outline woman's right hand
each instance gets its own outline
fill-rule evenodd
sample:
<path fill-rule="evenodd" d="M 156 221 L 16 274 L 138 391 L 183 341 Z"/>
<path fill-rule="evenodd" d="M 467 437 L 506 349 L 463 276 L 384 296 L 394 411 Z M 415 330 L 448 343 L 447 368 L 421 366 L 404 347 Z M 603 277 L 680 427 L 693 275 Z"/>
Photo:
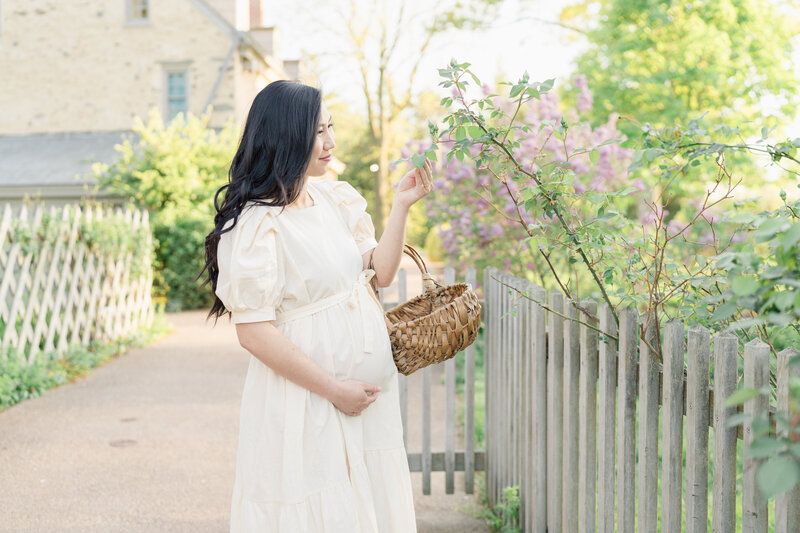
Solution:
<path fill-rule="evenodd" d="M 377 394 L 381 391 L 380 387 L 356 380 L 350 379 L 341 382 L 335 395 L 331 400 L 335 407 L 345 414 L 351 416 L 357 416 L 373 402 L 377 399 Z"/>

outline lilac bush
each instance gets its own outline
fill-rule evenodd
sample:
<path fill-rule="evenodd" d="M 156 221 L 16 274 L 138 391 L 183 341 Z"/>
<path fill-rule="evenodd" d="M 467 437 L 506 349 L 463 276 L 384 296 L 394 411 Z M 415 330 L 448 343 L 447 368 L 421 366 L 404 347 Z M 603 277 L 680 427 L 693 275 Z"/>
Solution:
<path fill-rule="evenodd" d="M 439 165 L 434 183 L 436 193 L 430 196 L 426 205 L 427 215 L 434 223 L 449 262 L 461 269 L 468 265 L 480 268 L 493 265 L 520 276 L 541 269 L 535 249 L 519 244 L 519 223 L 516 219 L 518 207 L 513 200 L 519 193 L 518 181 L 507 181 L 512 194 L 486 169 L 477 169 L 474 160 L 481 151 L 476 144 L 470 147 L 470 158 L 454 159 Z M 582 114 L 592 110 L 592 97 L 584 76 L 578 75 L 571 81 L 578 92 L 576 102 L 561 102 L 555 93 L 546 92 L 520 110 L 517 119 L 527 128 L 517 136 L 518 146 L 514 151 L 515 158 L 533 171 L 538 170 L 543 161 L 567 162 L 564 166 L 574 172 L 575 178 L 573 185 L 575 192 L 595 191 L 605 193 L 632 185 L 637 193 L 645 188 L 640 179 L 628 184 L 627 169 L 633 157 L 633 149 L 611 143 L 600 146 L 606 140 L 622 137 L 616 126 L 618 115 L 611 115 L 606 123 L 594 128 L 582 121 Z M 485 84 L 482 88 L 484 96 L 492 98 L 496 106 L 510 114 L 514 112 L 515 100 L 494 94 Z M 553 224 L 553 215 L 542 215 L 535 219 L 523 206 L 519 206 L 525 224 Z M 563 118 L 572 125 L 563 143 L 555 137 L 555 130 Z M 404 158 L 411 152 L 424 153 L 430 148 L 430 142 L 421 142 L 407 147 Z M 590 150 L 568 159 L 568 155 L 583 147 L 597 147 L 594 156 Z"/>

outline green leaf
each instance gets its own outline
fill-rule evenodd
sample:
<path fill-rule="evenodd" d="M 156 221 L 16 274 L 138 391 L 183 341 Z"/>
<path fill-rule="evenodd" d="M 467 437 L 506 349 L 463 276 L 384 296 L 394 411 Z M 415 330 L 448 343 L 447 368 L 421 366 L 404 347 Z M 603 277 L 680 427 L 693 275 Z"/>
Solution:
<path fill-rule="evenodd" d="M 421 154 L 415 153 L 416 154 L 412 154 L 411 159 L 414 166 L 419 169 L 423 167 L 426 160 L 425 154 Z"/>
<path fill-rule="evenodd" d="M 468 132 L 470 137 L 474 139 L 478 139 L 483 136 L 484 133 L 482 129 L 478 126 L 469 126 L 467 129 Z"/>
<path fill-rule="evenodd" d="M 732 407 L 737 406 L 743 404 L 753 398 L 757 397 L 760 393 L 759 389 L 751 388 L 742 388 L 729 396 L 725 401 L 725 407 Z"/>
<path fill-rule="evenodd" d="M 784 447 L 783 443 L 780 442 L 773 438 L 767 437 L 756 439 L 751 443 L 748 453 L 750 456 L 758 459 L 763 458 L 767 458 L 776 455 L 778 451 Z"/>
<path fill-rule="evenodd" d="M 788 450 L 789 448 L 790 453 L 796 457 L 800 458 L 800 442 L 796 443 L 792 443 L 788 445 Z"/>
<path fill-rule="evenodd" d="M 593 164 L 597 164 L 599 160 L 599 152 L 596 148 L 590 152 L 590 159 Z"/>
<path fill-rule="evenodd" d="M 598 147 L 605 146 L 611 144 L 617 143 L 621 140 L 617 138 L 611 138 L 613 139 L 608 139 L 599 144 Z"/>
<path fill-rule="evenodd" d="M 759 470 L 757 474 L 757 482 L 762 495 L 767 499 L 791 490 L 800 480 L 798 473 L 798 466 L 796 462 L 786 458 L 780 457 L 773 457 L 766 462 Z"/>
<path fill-rule="evenodd" d="M 458 127 L 455 132 L 455 138 L 458 142 L 459 141 L 466 139 L 466 132 L 467 134 L 466 128 L 462 127 Z"/>
<path fill-rule="evenodd" d="M 786 231 L 781 240 L 782 245 L 783 249 L 788 251 L 795 247 L 800 240 L 800 223 L 795 223 Z"/>
<path fill-rule="evenodd" d="M 738 296 L 745 296 L 755 294 L 759 287 L 758 280 L 752 277 L 746 276 L 735 276 L 731 281 L 731 287 L 734 293 Z"/>
<path fill-rule="evenodd" d="M 750 420 L 750 414 L 741 412 L 743 413 L 737 413 L 729 417 L 725 420 L 724 427 L 732 427 L 741 425 Z"/>
<path fill-rule="evenodd" d="M 726 302 L 715 309 L 711 317 L 711 322 L 715 322 L 719 321 L 724 320 L 731 317 L 736 312 L 737 308 L 736 303 L 732 302 Z"/>

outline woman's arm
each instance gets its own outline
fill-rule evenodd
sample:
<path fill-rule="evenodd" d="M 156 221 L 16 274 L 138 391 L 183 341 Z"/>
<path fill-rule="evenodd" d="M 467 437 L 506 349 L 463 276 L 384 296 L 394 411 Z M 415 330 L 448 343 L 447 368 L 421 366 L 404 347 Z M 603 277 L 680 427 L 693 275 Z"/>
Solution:
<path fill-rule="evenodd" d="M 241 346 L 281 376 L 327 399 L 343 413 L 353 416 L 358 415 L 377 398 L 380 387 L 353 380 L 340 381 L 312 360 L 270 322 L 237 323 L 236 330 Z"/>
<path fill-rule="evenodd" d="M 407 217 L 411 205 L 429 193 L 432 189 L 431 161 L 426 161 L 422 169 L 415 169 L 406 174 L 399 182 L 391 211 L 386 224 L 385 229 L 376 248 L 364 254 L 364 267 L 368 266 L 370 253 L 372 253 L 373 265 L 378 286 L 383 287 L 389 286 L 397 273 L 403 252 Z"/>

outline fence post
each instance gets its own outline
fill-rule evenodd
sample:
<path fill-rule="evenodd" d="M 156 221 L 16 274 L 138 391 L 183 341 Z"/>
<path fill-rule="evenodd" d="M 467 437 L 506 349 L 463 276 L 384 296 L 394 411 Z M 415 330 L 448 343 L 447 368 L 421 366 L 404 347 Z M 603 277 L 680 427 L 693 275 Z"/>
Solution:
<path fill-rule="evenodd" d="M 431 391 L 431 367 L 428 366 L 421 369 L 422 379 L 422 448 L 421 455 L 422 477 L 422 489 L 423 495 L 431 495 L 431 472 L 432 466 L 431 445 L 430 441 L 431 437 L 431 401 L 430 397 Z"/>
<path fill-rule="evenodd" d="M 617 409 L 617 424 L 619 452 L 617 475 L 618 488 L 617 493 L 618 525 L 618 533 L 634 533 L 635 517 L 635 509 L 633 503 L 635 499 L 636 437 L 636 427 L 637 375 L 638 315 L 635 308 L 625 308 L 620 315 L 618 368 L 619 384 L 619 395 Z"/>
<path fill-rule="evenodd" d="M 662 499 L 661 514 L 662 532 L 667 533 L 671 532 L 680 533 L 682 522 L 682 458 L 683 440 L 682 436 L 683 410 L 684 326 L 679 320 L 673 319 L 667 323 L 664 329 L 663 357 L 664 361 L 663 369 L 662 432 L 663 439 L 662 472 Z"/>
<path fill-rule="evenodd" d="M 579 526 L 578 513 L 575 508 L 575 504 L 578 500 L 579 469 L 578 436 L 580 406 L 579 399 L 580 330 L 576 321 L 578 314 L 577 310 L 572 302 L 566 302 L 565 307 L 565 314 L 568 318 L 565 322 L 564 345 L 564 409 L 563 468 L 562 531 L 569 532 L 577 532 Z"/>
<path fill-rule="evenodd" d="M 600 328 L 604 333 L 599 346 L 598 375 L 598 478 L 599 482 L 598 491 L 598 532 L 603 533 L 614 533 L 615 529 L 615 482 L 615 426 L 614 422 L 616 402 L 617 370 L 617 342 L 607 335 L 617 336 L 616 324 L 611 307 L 604 303 L 599 310 Z"/>
<path fill-rule="evenodd" d="M 639 396 L 638 487 L 638 526 L 640 531 L 656 532 L 657 522 L 658 442 L 659 381 L 660 367 L 657 361 L 657 354 L 650 349 L 657 343 L 657 330 L 654 320 L 651 315 L 646 321 L 645 340 L 640 342 L 639 359 Z"/>
<path fill-rule="evenodd" d="M 709 373 L 710 335 L 708 330 L 701 326 L 695 325 L 689 329 L 688 338 L 686 413 L 686 533 L 707 533 L 708 525 L 708 447 L 709 425 Z"/>
<path fill-rule="evenodd" d="M 511 281 L 511 276 L 503 272 L 500 278 L 505 285 L 502 286 L 503 317 L 502 338 L 503 347 L 500 353 L 500 359 L 501 371 L 497 385 L 500 393 L 502 411 L 498 413 L 501 421 L 502 454 L 499 461 L 502 466 L 500 484 L 497 495 L 498 501 L 503 493 L 503 489 L 511 484 L 511 450 L 513 443 L 511 436 L 513 415 L 512 411 L 514 404 L 507 388 L 511 380 L 511 358 L 514 352 L 514 318 L 511 314 L 517 311 L 512 304 L 510 290 L 506 285 Z M 504 389 L 506 394 L 501 394 Z"/>
<path fill-rule="evenodd" d="M 496 269 L 487 266 L 483 273 L 484 299 L 483 314 L 485 327 L 484 350 L 484 397 L 485 411 L 484 421 L 485 462 L 484 479 L 485 489 L 490 506 L 495 504 L 494 493 L 494 478 L 496 470 L 495 439 L 495 424 L 496 420 L 495 413 L 494 380 L 495 372 L 494 365 L 496 341 L 499 326 L 496 318 L 498 311 L 496 304 L 496 283 L 493 278 Z"/>
<path fill-rule="evenodd" d="M 531 365 L 534 380 L 531 384 L 533 415 L 532 420 L 533 440 L 532 455 L 534 462 L 534 487 L 534 506 L 526 515 L 533 526 L 531 530 L 537 533 L 545 533 L 547 529 L 547 389 L 547 357 L 545 315 L 544 309 L 538 303 L 530 302 L 533 318 L 532 322 L 534 327 L 532 339 L 533 345 Z M 541 288 L 535 286 L 532 291 L 532 297 L 537 302 L 544 302 L 546 297 L 545 291 Z M 521 452 L 526 453 L 526 449 Z"/>
<path fill-rule="evenodd" d="M 547 474 L 548 485 L 547 498 L 547 530 L 560 532 L 562 528 L 561 514 L 562 510 L 562 481 L 563 465 L 562 460 L 563 414 L 563 360 L 564 338 L 564 323 L 562 318 L 556 314 L 564 312 L 564 298 L 560 292 L 554 290 L 549 293 L 549 306 L 552 311 L 548 313 L 548 323 L 547 404 L 548 415 L 547 434 L 548 469 Z"/>
<path fill-rule="evenodd" d="M 598 370 L 597 333 L 582 323 L 580 329 L 580 379 L 579 475 L 579 492 L 578 505 L 580 533 L 594 533 L 596 529 L 596 513 L 597 411 L 597 374 Z M 595 317 L 597 313 L 597 303 L 586 298 L 580 305 Z M 579 316 L 582 322 L 597 326 L 598 321 L 580 312 Z"/>
<path fill-rule="evenodd" d="M 465 349 L 465 366 L 464 373 L 465 377 L 464 394 L 464 415 L 465 425 L 464 429 L 465 443 L 464 476 L 466 494 L 474 494 L 474 483 L 475 421 L 475 347 L 473 343 Z M 476 287 L 476 270 L 472 267 L 467 267 L 465 280 L 472 288 Z M 487 346 L 486 321 L 484 320 L 483 326 L 484 354 Z M 484 283 L 484 308 L 488 299 L 486 286 Z M 484 357 L 484 370 L 486 365 Z"/>
<path fill-rule="evenodd" d="M 744 425 L 743 436 L 744 440 L 743 455 L 743 514 L 742 519 L 743 531 L 758 533 L 767 533 L 767 502 L 760 493 L 756 481 L 756 473 L 760 462 L 748 454 L 754 439 L 752 421 L 754 416 L 766 416 L 768 407 L 768 396 L 761 394 L 744 403 L 744 412 L 749 416 Z M 746 344 L 744 350 L 744 387 L 759 389 L 769 384 L 769 347 L 759 339 L 756 338 Z"/>
<path fill-rule="evenodd" d="M 455 464 L 455 379 L 456 369 L 455 367 L 457 355 L 445 361 L 445 388 L 446 386 L 445 412 L 445 494 L 454 494 L 455 484 L 454 480 Z M 451 267 L 446 267 L 444 273 L 445 285 L 451 285 L 455 283 L 455 270 Z"/>
<path fill-rule="evenodd" d="M 800 484 L 791 490 L 776 497 L 775 506 L 775 533 L 795 533 L 800 527 Z M 787 348 L 778 354 L 777 399 L 777 412 L 790 413 L 790 396 L 789 385 L 790 379 L 800 377 L 800 369 L 796 366 L 790 367 L 789 362 L 796 357 L 800 357 L 800 351 L 793 348 Z M 789 431 L 785 427 L 780 433 L 785 436 Z"/>
<path fill-rule="evenodd" d="M 731 334 L 723 333 L 715 337 L 714 362 L 714 436 L 712 532 L 717 533 L 727 533 L 735 531 L 735 518 L 737 435 L 737 427 L 725 427 L 726 420 L 736 412 L 736 407 L 726 408 L 725 401 L 737 388 L 737 338 Z"/>
<path fill-rule="evenodd" d="M 520 509 L 519 513 L 520 529 L 526 533 L 534 530 L 534 519 L 536 511 L 536 453 L 534 441 L 534 426 L 536 413 L 534 397 L 535 381 L 535 344 L 536 328 L 534 310 L 534 303 L 526 298 L 521 304 L 521 366 L 517 371 L 512 371 L 512 375 L 521 377 L 522 387 L 515 380 L 509 383 L 507 394 L 520 397 L 523 409 L 523 416 L 512 424 L 521 428 L 520 452 L 514 451 L 514 458 L 518 458 L 522 472 L 521 481 L 519 485 Z M 531 284 L 525 283 L 523 288 L 528 296 L 533 297 Z"/>

